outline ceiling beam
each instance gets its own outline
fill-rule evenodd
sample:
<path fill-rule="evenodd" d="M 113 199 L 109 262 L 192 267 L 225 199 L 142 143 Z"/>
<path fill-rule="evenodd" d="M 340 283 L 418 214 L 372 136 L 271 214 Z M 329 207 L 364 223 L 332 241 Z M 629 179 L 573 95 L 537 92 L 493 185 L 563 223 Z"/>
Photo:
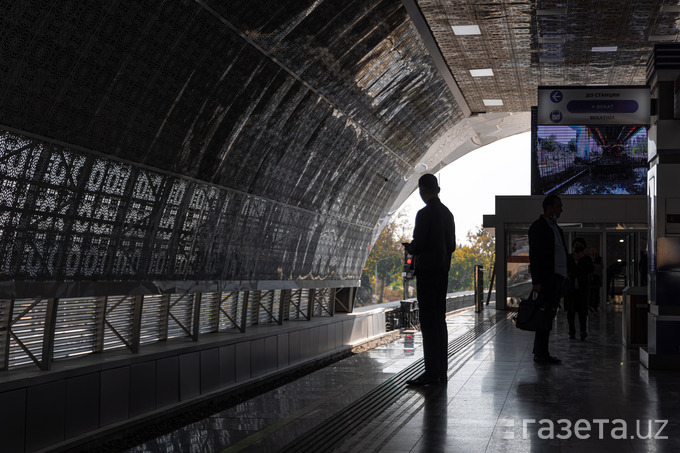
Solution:
<path fill-rule="evenodd" d="M 435 39 L 420 9 L 415 0 L 402 0 L 403 4 L 422 39 L 439 72 L 449 88 L 465 117 L 471 116 L 471 111 L 447 64 Z"/>

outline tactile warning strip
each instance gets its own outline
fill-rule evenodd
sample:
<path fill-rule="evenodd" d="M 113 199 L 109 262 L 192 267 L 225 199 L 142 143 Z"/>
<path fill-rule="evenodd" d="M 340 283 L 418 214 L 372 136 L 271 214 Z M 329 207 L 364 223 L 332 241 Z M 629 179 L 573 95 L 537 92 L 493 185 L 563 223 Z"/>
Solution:
<path fill-rule="evenodd" d="M 309 452 L 328 451 L 340 446 L 349 447 L 343 443 L 365 427 L 368 422 L 379 416 L 384 419 L 390 415 L 384 413 L 398 402 L 403 400 L 410 390 L 404 382 L 421 374 L 424 370 L 424 362 L 421 358 L 377 387 L 362 398 L 349 405 L 328 419 L 324 421 L 322 426 L 317 426 L 284 447 L 279 451 L 286 452 Z M 473 353 L 473 351 L 454 358 L 454 354 L 459 353 L 480 339 L 495 326 L 500 323 L 504 326 L 508 316 L 504 313 L 499 313 L 481 322 L 464 334 L 459 336 L 450 342 L 448 347 L 449 365 L 449 376 L 455 373 Z M 403 403 L 393 409 L 396 413 Z M 479 348 L 487 341 L 481 341 Z"/>

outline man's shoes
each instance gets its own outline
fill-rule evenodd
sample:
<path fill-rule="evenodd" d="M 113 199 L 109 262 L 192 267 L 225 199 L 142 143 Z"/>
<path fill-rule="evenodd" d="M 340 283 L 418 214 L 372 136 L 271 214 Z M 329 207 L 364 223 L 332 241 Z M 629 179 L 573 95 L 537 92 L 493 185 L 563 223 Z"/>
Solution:
<path fill-rule="evenodd" d="M 581 333 L 580 338 L 583 342 L 586 338 L 587 336 L 587 333 Z"/>
<path fill-rule="evenodd" d="M 534 362 L 542 364 L 560 364 L 561 360 L 556 357 L 552 356 L 542 356 L 534 355 Z"/>
<path fill-rule="evenodd" d="M 406 381 L 406 385 L 413 386 L 426 386 L 440 383 L 440 378 L 434 378 L 423 375 L 419 376 L 419 377 L 412 379 Z"/>

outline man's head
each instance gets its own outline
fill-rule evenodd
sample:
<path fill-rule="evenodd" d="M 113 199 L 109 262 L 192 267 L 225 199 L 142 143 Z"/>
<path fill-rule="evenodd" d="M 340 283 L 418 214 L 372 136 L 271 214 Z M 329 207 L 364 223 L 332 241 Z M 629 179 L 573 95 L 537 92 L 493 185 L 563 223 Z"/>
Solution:
<path fill-rule="evenodd" d="M 584 251 L 586 247 L 586 241 L 582 238 L 575 238 L 572 242 L 572 247 L 575 252 L 579 253 L 584 252 Z"/>
<path fill-rule="evenodd" d="M 542 204 L 544 212 L 544 216 L 555 219 L 559 218 L 562 212 L 562 202 L 559 196 L 555 194 L 548 194 L 544 199 Z"/>
<path fill-rule="evenodd" d="M 418 183 L 420 194 L 422 199 L 426 202 L 432 198 L 437 197 L 440 191 L 438 184 L 437 178 L 432 174 L 427 173 L 420 177 Z"/>

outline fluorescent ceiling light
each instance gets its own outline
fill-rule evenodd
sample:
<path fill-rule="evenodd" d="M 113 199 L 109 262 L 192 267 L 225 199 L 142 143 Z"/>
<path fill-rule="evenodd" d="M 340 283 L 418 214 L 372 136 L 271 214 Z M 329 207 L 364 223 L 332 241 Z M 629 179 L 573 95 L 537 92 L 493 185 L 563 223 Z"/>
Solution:
<path fill-rule="evenodd" d="M 680 5 L 662 5 L 660 8 L 660 12 L 671 12 L 675 13 L 680 12 Z"/>
<path fill-rule="evenodd" d="M 676 37 L 676 35 L 650 35 L 648 39 L 650 41 L 675 41 Z"/>
<path fill-rule="evenodd" d="M 472 77 L 485 77 L 494 76 L 494 71 L 490 68 L 487 68 L 483 69 L 470 69 L 469 71 Z"/>
<path fill-rule="evenodd" d="M 481 31 L 478 25 L 461 25 L 459 26 L 452 26 L 452 29 L 455 35 L 481 35 Z"/>
<path fill-rule="evenodd" d="M 613 52 L 617 51 L 618 47 L 616 46 L 602 46 L 600 47 L 592 47 L 592 52 Z"/>
<path fill-rule="evenodd" d="M 555 8 L 553 9 L 537 9 L 536 11 L 536 15 L 539 16 L 562 15 L 566 15 L 568 9 L 564 8 Z"/>
<path fill-rule="evenodd" d="M 501 106 L 503 105 L 503 101 L 500 99 L 483 99 L 483 102 L 485 106 Z"/>

